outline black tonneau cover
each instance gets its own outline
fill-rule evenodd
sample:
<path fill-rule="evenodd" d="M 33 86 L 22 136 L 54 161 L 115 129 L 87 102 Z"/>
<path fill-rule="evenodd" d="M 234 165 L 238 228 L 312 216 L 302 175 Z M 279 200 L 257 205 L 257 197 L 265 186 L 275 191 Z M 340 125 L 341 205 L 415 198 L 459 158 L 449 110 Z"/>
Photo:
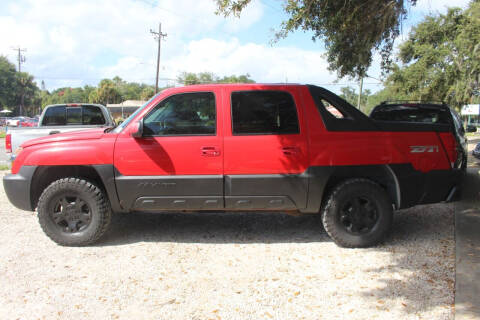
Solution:
<path fill-rule="evenodd" d="M 363 113 L 354 107 L 346 101 L 337 95 L 323 88 L 312 85 L 308 85 L 309 90 L 320 114 L 323 122 L 328 131 L 380 131 L 403 132 L 449 132 L 453 131 L 452 124 L 421 122 L 385 121 L 374 120 Z M 336 118 L 328 111 L 322 102 L 322 98 L 326 100 L 342 113 L 346 117 L 342 118 Z"/>
<path fill-rule="evenodd" d="M 392 121 L 381 121 L 371 119 L 379 129 L 379 131 L 407 132 L 425 132 L 429 131 L 438 132 L 450 132 L 453 130 L 451 126 L 447 124 L 433 123 L 404 122 Z"/>

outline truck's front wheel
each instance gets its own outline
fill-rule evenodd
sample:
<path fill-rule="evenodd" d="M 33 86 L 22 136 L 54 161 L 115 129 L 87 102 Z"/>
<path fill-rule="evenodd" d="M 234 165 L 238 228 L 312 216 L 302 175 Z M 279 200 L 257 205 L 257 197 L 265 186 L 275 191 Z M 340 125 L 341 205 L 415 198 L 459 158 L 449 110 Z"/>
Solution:
<path fill-rule="evenodd" d="M 81 246 L 88 245 L 96 241 L 104 234 L 107 229 L 111 219 L 111 212 L 108 201 L 101 189 L 90 182 L 82 179 L 74 178 L 65 178 L 56 181 L 51 184 L 45 189 L 40 197 L 38 205 L 38 216 L 40 224 L 44 232 L 55 242 L 61 245 L 68 246 Z"/>
<path fill-rule="evenodd" d="M 384 189 L 374 182 L 366 179 L 352 179 L 339 184 L 330 194 L 323 209 L 322 216 L 323 226 L 330 237 L 340 246 L 353 248 L 358 247 L 367 247 L 372 246 L 380 242 L 388 232 L 393 220 L 392 203 Z"/>

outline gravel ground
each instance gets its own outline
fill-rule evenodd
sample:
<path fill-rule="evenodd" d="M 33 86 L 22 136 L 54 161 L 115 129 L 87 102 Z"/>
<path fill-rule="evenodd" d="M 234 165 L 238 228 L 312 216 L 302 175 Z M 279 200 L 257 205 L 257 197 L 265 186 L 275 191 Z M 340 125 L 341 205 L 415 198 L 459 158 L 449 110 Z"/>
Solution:
<path fill-rule="evenodd" d="M 158 214 L 116 215 L 110 230 L 98 245 L 84 248 L 67 248 L 57 246 L 42 233 L 34 213 L 17 210 L 7 200 L 2 186 L 0 190 L 0 319 L 270 319 L 454 319 L 454 230 L 452 205 L 423 206 L 397 213 L 393 230 L 385 245 L 367 249 L 341 249 L 331 242 L 315 217 L 293 217 L 285 215 L 236 213 L 232 214 Z"/>

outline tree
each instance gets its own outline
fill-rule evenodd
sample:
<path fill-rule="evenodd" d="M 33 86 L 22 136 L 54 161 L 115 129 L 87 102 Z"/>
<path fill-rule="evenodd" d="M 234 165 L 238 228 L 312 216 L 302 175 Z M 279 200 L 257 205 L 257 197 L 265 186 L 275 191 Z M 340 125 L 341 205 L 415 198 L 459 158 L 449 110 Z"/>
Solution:
<path fill-rule="evenodd" d="M 480 83 L 480 2 L 476 1 L 471 3 L 469 8 L 463 11 L 459 8 L 449 9 L 446 14 L 426 17 L 423 22 L 414 27 L 407 40 L 400 48 L 399 56 L 400 64 L 393 65 L 391 73 L 386 82 L 386 87 L 396 95 L 400 95 L 417 100 L 433 100 L 444 101 L 458 108 L 462 105 L 475 101 L 479 97 Z"/>
<path fill-rule="evenodd" d="M 98 90 L 96 89 L 94 90 L 89 93 L 88 100 L 91 103 L 98 103 L 100 102 L 98 94 Z"/>
<path fill-rule="evenodd" d="M 401 23 L 407 16 L 407 5 L 416 5 L 416 0 L 346 0 L 342 1 L 334 0 L 287 0 L 284 9 L 289 18 L 281 24 L 280 29 L 276 34 L 276 39 L 284 38 L 291 32 L 296 30 L 313 31 L 312 40 L 324 40 L 327 60 L 329 64 L 329 69 L 337 72 L 339 77 L 361 77 L 365 75 L 366 71 L 371 64 L 373 52 L 377 51 L 381 53 L 384 67 L 389 65 L 394 42 L 399 33 L 399 27 Z M 252 0 L 215 0 L 217 5 L 217 13 L 226 16 L 232 15 L 239 16 L 242 11 Z"/>
<path fill-rule="evenodd" d="M 17 85 L 15 65 L 9 62 L 5 56 L 0 56 L 0 109 L 7 107 L 14 107 L 16 104 L 16 85 Z"/>
<path fill-rule="evenodd" d="M 98 102 L 105 105 L 107 104 L 116 103 L 120 103 L 122 99 L 120 92 L 118 90 L 115 85 L 115 82 L 111 80 L 107 79 L 103 79 L 99 84 L 99 88 L 97 90 L 97 98 Z"/>
<path fill-rule="evenodd" d="M 177 78 L 177 82 L 187 85 L 201 84 L 216 83 L 255 83 L 255 81 L 251 79 L 249 74 L 237 76 L 236 75 L 226 76 L 220 78 L 214 74 L 210 72 L 193 73 L 189 72 L 182 72 Z"/>
<path fill-rule="evenodd" d="M 34 103 L 35 103 L 36 92 L 40 90 L 39 89 L 34 81 L 34 77 L 26 72 L 16 72 L 16 83 L 17 88 L 16 93 L 16 99 L 18 108 L 17 110 L 19 115 L 24 115 L 28 114 L 32 115 L 36 112 Z"/>
<path fill-rule="evenodd" d="M 247 75 L 242 75 L 238 76 L 234 75 L 228 76 L 224 76 L 224 77 L 217 80 L 218 83 L 255 83 L 255 81 L 251 79 L 249 74 L 245 74 Z"/>
<path fill-rule="evenodd" d="M 147 87 L 143 89 L 140 96 L 141 100 L 145 100 L 144 101 L 148 100 L 155 95 L 155 89 L 152 87 Z"/>
<path fill-rule="evenodd" d="M 341 97 L 351 104 L 356 107 L 358 103 L 358 93 L 352 88 L 348 86 L 349 87 L 343 87 L 339 90 L 341 91 L 340 97 Z M 362 95 L 360 103 L 360 110 L 365 113 L 368 114 L 373 106 L 370 105 L 369 102 L 371 95 L 371 91 L 368 89 L 366 89 L 362 91 Z"/>
<path fill-rule="evenodd" d="M 183 72 L 177 77 L 177 81 L 183 84 L 187 85 L 202 84 L 211 83 L 215 83 L 217 79 L 217 78 L 213 73 L 207 72 L 195 73 L 187 72 Z"/>

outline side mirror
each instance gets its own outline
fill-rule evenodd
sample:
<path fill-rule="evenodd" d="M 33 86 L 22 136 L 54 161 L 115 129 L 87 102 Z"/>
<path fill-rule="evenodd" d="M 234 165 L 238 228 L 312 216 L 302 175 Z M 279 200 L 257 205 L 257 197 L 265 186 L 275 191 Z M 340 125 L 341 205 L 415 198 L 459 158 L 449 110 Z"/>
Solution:
<path fill-rule="evenodd" d="M 138 126 L 136 130 L 132 131 L 131 136 L 135 138 L 141 138 L 143 135 L 143 119 L 137 122 Z"/>
<path fill-rule="evenodd" d="M 466 130 L 466 132 L 475 132 L 477 131 L 477 127 L 473 125 L 467 125 Z"/>

